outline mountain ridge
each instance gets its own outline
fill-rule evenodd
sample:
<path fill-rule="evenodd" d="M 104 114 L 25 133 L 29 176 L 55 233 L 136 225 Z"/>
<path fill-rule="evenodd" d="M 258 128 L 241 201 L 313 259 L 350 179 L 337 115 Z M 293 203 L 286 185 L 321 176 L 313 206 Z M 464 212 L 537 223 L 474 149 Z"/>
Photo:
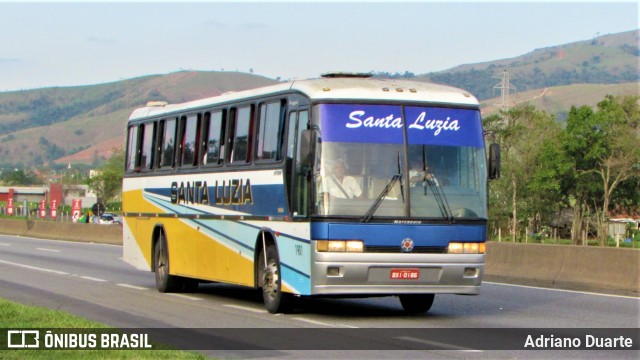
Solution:
<path fill-rule="evenodd" d="M 0 92 L 0 167 L 11 168 L 18 166 L 36 167 L 48 164 L 54 167 L 74 163 L 97 164 L 110 155 L 110 148 L 123 146 L 126 121 L 134 109 L 154 100 L 178 103 L 219 95 L 225 92 L 243 90 L 278 83 L 278 80 L 252 74 L 237 72 L 195 71 L 180 71 L 175 73 L 148 75 L 104 84 Z M 445 71 L 415 76 L 407 72 L 402 76 L 411 76 L 414 80 L 438 82 L 463 88 L 480 98 L 483 116 L 497 111 L 494 85 L 500 81 L 495 77 L 507 69 L 518 92 L 511 96 L 512 104 L 529 102 L 550 113 L 558 115 L 560 121 L 572 104 L 594 106 L 607 95 L 619 95 L 638 94 L 638 66 L 640 29 L 616 34 L 608 34 L 593 39 L 538 49 L 517 57 L 473 64 L 460 65 Z"/>

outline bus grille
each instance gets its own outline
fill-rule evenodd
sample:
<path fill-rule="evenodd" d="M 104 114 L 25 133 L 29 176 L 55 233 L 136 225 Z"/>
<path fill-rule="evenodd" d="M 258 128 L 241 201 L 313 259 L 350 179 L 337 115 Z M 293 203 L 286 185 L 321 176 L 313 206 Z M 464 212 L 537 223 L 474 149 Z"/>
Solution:
<path fill-rule="evenodd" d="M 364 246 L 364 252 L 375 253 L 402 253 L 400 246 Z M 447 253 L 447 247 L 427 246 L 416 246 L 410 253 L 435 253 L 433 254 Z"/>

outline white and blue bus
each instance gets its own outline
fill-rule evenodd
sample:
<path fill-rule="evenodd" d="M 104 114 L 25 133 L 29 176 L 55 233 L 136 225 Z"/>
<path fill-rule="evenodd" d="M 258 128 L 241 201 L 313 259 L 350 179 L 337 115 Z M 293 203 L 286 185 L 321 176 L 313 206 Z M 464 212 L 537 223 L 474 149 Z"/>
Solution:
<path fill-rule="evenodd" d="M 371 296 L 397 296 L 406 312 L 427 312 L 437 293 L 477 294 L 482 280 L 487 232 L 487 179 L 498 175 L 499 150 L 492 145 L 487 159 L 478 100 L 464 90 L 422 82 L 373 78 L 351 74 L 328 74 L 322 78 L 289 82 L 176 105 L 156 104 L 135 110 L 128 121 L 125 174 L 123 182 L 123 249 L 125 261 L 137 267 L 155 272 L 156 285 L 160 292 L 193 291 L 200 282 L 220 282 L 262 289 L 265 306 L 272 314 L 290 309 L 292 297 Z"/>

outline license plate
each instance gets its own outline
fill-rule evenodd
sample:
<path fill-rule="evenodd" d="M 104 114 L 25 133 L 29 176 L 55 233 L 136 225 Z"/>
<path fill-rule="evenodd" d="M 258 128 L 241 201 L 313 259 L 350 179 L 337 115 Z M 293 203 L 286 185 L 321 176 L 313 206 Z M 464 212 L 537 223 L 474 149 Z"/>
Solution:
<path fill-rule="evenodd" d="M 395 280 L 415 280 L 419 279 L 419 275 L 420 273 L 419 269 L 391 269 L 390 272 L 390 279 Z"/>

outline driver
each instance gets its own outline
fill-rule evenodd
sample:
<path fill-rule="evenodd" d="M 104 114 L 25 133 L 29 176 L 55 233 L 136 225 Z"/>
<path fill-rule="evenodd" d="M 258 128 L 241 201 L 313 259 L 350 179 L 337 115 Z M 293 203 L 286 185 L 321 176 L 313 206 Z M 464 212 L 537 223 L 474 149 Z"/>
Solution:
<path fill-rule="evenodd" d="M 332 174 L 327 182 L 327 191 L 332 197 L 348 199 L 359 198 L 362 196 L 362 191 L 360 186 L 354 177 L 344 174 L 348 168 L 345 162 L 341 159 L 337 159 L 334 164 L 334 173 Z"/>

